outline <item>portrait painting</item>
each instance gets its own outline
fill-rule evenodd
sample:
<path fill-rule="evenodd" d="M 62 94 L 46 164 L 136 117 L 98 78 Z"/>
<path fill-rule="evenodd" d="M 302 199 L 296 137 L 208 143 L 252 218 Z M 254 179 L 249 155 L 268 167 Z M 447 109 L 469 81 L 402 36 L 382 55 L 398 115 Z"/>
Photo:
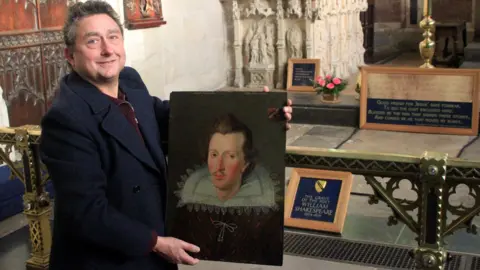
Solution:
<path fill-rule="evenodd" d="M 287 101 L 286 92 L 222 92 L 173 92 L 170 99 L 170 112 L 168 148 L 168 160 L 169 166 L 167 223 L 169 235 L 201 247 L 200 253 L 190 254 L 202 260 L 269 265 L 283 265 L 283 255 L 285 163 L 284 161 L 286 133 L 282 109 Z"/>

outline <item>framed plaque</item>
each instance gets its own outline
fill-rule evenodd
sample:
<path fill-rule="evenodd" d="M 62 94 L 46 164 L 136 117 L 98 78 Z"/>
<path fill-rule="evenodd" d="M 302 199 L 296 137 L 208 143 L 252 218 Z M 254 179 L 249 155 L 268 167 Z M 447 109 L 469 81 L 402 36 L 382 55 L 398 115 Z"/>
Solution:
<path fill-rule="evenodd" d="M 314 90 L 312 81 L 320 74 L 320 59 L 300 59 L 292 58 L 288 60 L 287 90 L 288 91 L 313 92 Z"/>
<path fill-rule="evenodd" d="M 292 173 L 286 195 L 285 204 L 285 226 L 320 231 L 325 231 L 337 233 L 342 233 L 352 186 L 353 175 L 348 172 L 331 171 L 295 168 Z"/>
<path fill-rule="evenodd" d="M 478 90 L 480 79 L 478 70 L 460 69 L 444 69 L 440 68 L 430 69 L 411 67 L 366 66 L 361 68 L 362 80 L 360 99 L 360 128 L 367 129 L 425 133 L 463 135 L 477 136 L 478 132 L 479 102 Z"/>

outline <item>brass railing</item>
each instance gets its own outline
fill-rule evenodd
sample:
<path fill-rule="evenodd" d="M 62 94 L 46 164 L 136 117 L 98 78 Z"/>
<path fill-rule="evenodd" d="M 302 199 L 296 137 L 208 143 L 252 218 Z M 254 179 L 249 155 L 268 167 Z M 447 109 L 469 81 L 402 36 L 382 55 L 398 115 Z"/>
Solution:
<path fill-rule="evenodd" d="M 480 213 L 480 201 L 475 197 L 474 207 L 452 206 L 448 200 L 455 192 L 456 185 L 464 184 L 474 191 L 470 194 L 480 194 L 480 162 L 467 161 L 455 158 L 449 158 L 446 154 L 426 152 L 423 156 L 414 156 L 370 153 L 329 149 L 294 147 L 287 147 L 286 166 L 291 167 L 348 171 L 364 177 L 373 190 L 369 203 L 375 204 L 383 200 L 392 210 L 393 214 L 388 219 L 388 226 L 403 221 L 417 236 L 418 246 L 411 253 L 415 260 L 417 269 L 444 269 L 448 257 L 445 247 L 444 238 L 459 229 L 466 228 L 468 232 L 476 234 L 476 228 L 472 223 L 473 218 Z M 53 210 L 45 186 L 48 177 L 39 157 L 40 128 L 36 126 L 23 126 L 16 128 L 0 128 L 0 144 L 7 146 L 0 150 L 0 159 L 11 168 L 12 176 L 20 179 L 25 184 L 24 213 L 28 220 L 32 253 L 27 262 L 27 269 L 48 269 L 51 241 L 50 216 Z M 399 182 L 407 179 L 418 196 L 412 201 L 394 197 L 392 193 L 399 188 Z M 14 148 L 23 157 L 21 162 L 13 162 L 9 156 Z M 447 213 L 459 216 L 447 225 Z M 385 188 L 375 177 L 388 178 Z M 417 211 L 417 218 L 408 212 Z"/>
<path fill-rule="evenodd" d="M 475 196 L 480 193 L 480 161 L 468 161 L 455 158 L 450 158 L 444 153 L 425 152 L 423 156 L 414 156 L 368 153 L 327 149 L 321 149 L 301 147 L 287 147 L 286 166 L 290 167 L 348 171 L 356 175 L 362 175 L 373 190 L 369 203 L 376 204 L 380 201 L 385 202 L 391 209 L 393 213 L 388 219 L 388 225 L 392 225 L 400 221 L 410 228 L 417 236 L 418 246 L 412 250 L 411 255 L 415 259 L 416 269 L 444 269 L 449 256 L 446 252 L 444 238 L 459 229 L 466 228 L 467 232 L 476 234 L 476 228 L 472 221 L 475 216 L 480 213 L 480 197 L 475 197 L 475 205 L 467 209 L 464 205 L 454 206 L 449 203 L 449 199 L 456 192 L 455 188 L 462 183 L 471 189 L 470 195 Z M 412 201 L 393 197 L 394 191 L 400 188 L 398 183 L 403 180 L 408 180 L 417 194 L 417 198 Z M 387 178 L 385 188 L 375 177 Z M 447 224 L 447 214 L 458 216 L 451 222 Z M 417 211 L 417 218 L 412 217 L 411 211 Z"/>
<path fill-rule="evenodd" d="M 45 186 L 48 176 L 45 169 L 40 161 L 39 152 L 40 128 L 37 126 L 23 126 L 16 128 L 0 128 L 0 145 L 4 146 L 0 151 L 0 158 L 11 170 L 11 178 L 17 178 L 21 180 L 25 187 L 25 193 L 23 197 L 24 205 L 24 213 L 28 221 L 29 227 L 31 250 L 31 255 L 26 264 L 27 269 L 48 269 L 51 244 L 52 239 L 51 235 L 50 220 L 52 209 L 48 194 L 45 190 Z M 9 155 L 13 152 L 17 152 L 22 156 L 21 161 L 12 161 Z"/>

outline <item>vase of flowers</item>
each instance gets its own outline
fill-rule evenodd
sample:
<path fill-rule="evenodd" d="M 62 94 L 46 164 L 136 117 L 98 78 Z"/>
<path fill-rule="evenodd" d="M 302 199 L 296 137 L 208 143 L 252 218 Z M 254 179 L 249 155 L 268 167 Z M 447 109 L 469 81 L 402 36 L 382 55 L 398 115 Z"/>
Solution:
<path fill-rule="evenodd" d="M 320 95 L 322 102 L 327 103 L 339 103 L 340 101 L 339 95 L 341 91 L 345 89 L 347 85 L 347 81 L 344 80 L 333 75 L 327 75 L 324 77 L 318 76 L 313 82 L 313 86 L 318 95 Z"/>

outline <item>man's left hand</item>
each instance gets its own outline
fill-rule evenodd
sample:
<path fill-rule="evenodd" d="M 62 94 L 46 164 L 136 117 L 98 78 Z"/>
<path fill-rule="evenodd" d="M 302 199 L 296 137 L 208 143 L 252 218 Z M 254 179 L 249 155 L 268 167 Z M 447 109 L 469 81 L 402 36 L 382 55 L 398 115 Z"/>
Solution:
<path fill-rule="evenodd" d="M 284 115 L 284 116 L 286 120 L 286 129 L 288 130 L 290 129 L 290 125 L 289 122 L 292 118 L 293 109 L 292 108 L 292 101 L 289 99 L 287 99 L 287 105 L 282 108 Z M 266 86 L 264 86 L 263 90 L 264 92 L 268 92 L 270 91 L 268 87 Z"/>

